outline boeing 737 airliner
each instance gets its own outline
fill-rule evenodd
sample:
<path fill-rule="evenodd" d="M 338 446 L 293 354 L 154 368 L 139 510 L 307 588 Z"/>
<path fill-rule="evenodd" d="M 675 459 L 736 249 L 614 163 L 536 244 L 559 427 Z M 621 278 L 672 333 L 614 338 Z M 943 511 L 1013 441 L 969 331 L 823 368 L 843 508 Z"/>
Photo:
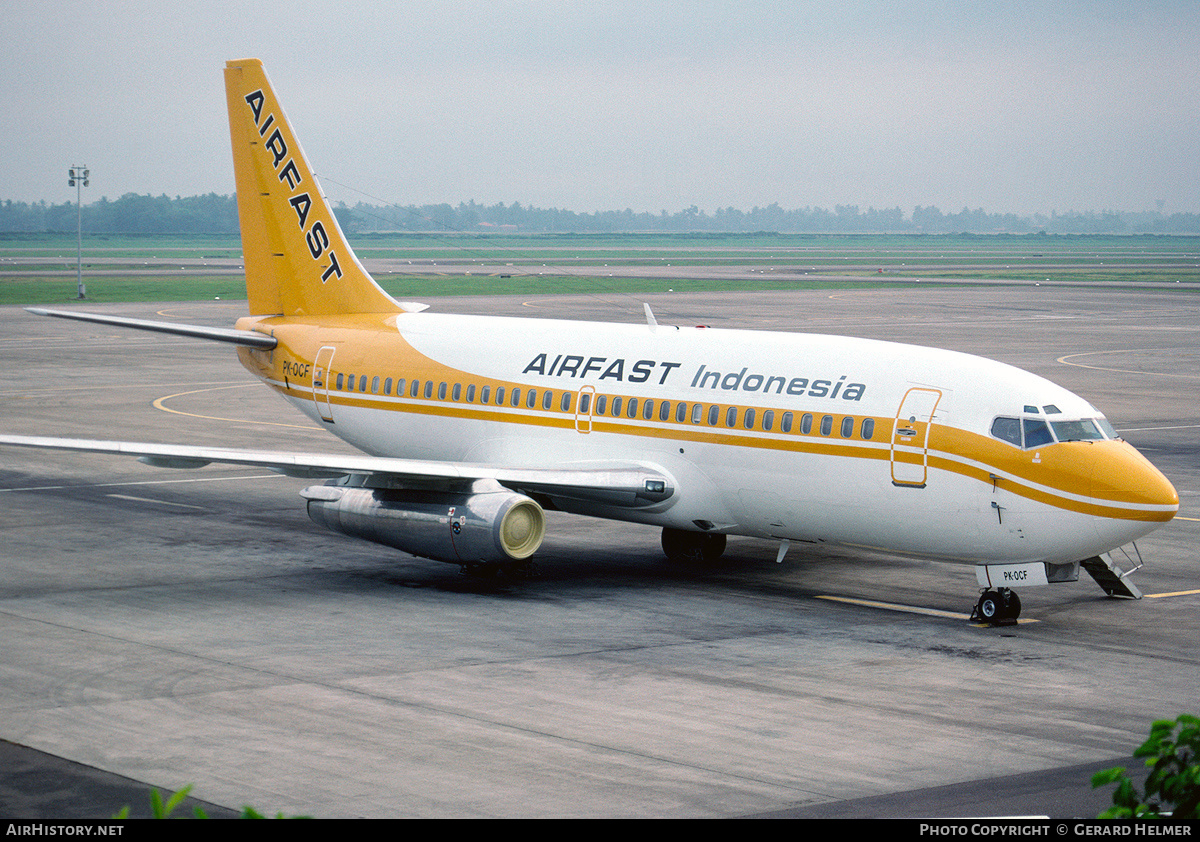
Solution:
<path fill-rule="evenodd" d="M 47 310 L 33 312 L 233 343 L 244 366 L 305 415 L 368 455 L 353 457 L 7 435 L 1 444 L 128 454 L 158 467 L 193 468 L 216 462 L 267 467 L 291 476 L 326 479 L 302 491 L 311 519 L 331 529 L 429 558 L 468 566 L 518 563 L 531 557 L 543 540 L 546 508 L 657 526 L 668 557 L 704 559 L 720 556 L 728 534 L 778 541 L 780 560 L 792 542 L 834 542 L 973 564 L 983 590 L 975 614 L 987 621 L 1015 620 L 1020 604 L 1011 587 L 1077 580 L 1082 564 L 1111 595 L 1140 596 L 1109 554 L 1173 518 L 1179 504 L 1175 488 L 1086 401 L 1043 378 L 994 361 L 955 352 L 836 336 L 686 328 L 658 324 L 647 307 L 645 324 L 626 325 L 433 314 L 388 296 L 360 265 L 337 223 L 258 60 L 229 61 L 225 77 L 250 314 L 228 330 Z"/>

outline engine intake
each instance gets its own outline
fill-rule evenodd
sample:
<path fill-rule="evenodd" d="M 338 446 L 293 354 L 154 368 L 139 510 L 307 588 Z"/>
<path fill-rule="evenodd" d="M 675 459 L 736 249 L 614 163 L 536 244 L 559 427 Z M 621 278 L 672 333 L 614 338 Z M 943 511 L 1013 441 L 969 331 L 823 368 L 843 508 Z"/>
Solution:
<path fill-rule="evenodd" d="M 526 559 L 539 549 L 545 534 L 545 517 L 542 508 L 531 498 L 499 487 L 495 490 L 469 493 L 383 489 L 322 485 L 305 488 L 300 494 L 307 500 L 308 514 L 313 521 L 335 532 L 386 545 L 417 556 L 453 563 L 503 562 Z"/>

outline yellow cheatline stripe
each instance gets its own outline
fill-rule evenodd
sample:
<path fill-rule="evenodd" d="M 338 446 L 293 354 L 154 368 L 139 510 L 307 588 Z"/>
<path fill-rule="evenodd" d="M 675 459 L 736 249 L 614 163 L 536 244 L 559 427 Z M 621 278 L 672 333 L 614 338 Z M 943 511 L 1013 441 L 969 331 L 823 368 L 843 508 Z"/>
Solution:
<path fill-rule="evenodd" d="M 249 386 L 258 386 L 256 383 L 232 385 L 206 389 L 192 390 L 162 397 L 153 401 L 152 405 L 157 409 L 169 413 L 209 420 L 215 420 L 236 423 L 244 423 L 286 427 L 300 429 L 319 429 L 312 425 L 299 425 L 243 419 L 229 418 L 191 413 L 169 408 L 164 402 L 178 397 L 226 389 L 243 388 Z"/>
<path fill-rule="evenodd" d="M 1200 518 L 1183 517 L 1183 516 L 1176 515 L 1174 519 L 1177 520 L 1181 520 L 1195 522 L 1200 522 Z"/>
<path fill-rule="evenodd" d="M 1171 592 L 1153 594 L 1144 594 L 1144 598 L 1165 598 L 1200 594 L 1200 589 Z"/>
<path fill-rule="evenodd" d="M 817 455 L 884 460 L 889 459 L 891 451 L 890 439 L 868 441 L 797 433 L 780 434 L 670 420 L 630 424 L 624 417 L 589 415 L 591 431 L 655 438 L 668 438 L 691 443 L 708 443 L 799 452 Z M 331 406 L 349 406 L 451 418 L 486 420 L 529 426 L 575 428 L 576 413 L 548 410 L 530 414 L 522 406 L 503 412 L 495 411 L 509 408 L 480 404 L 475 406 L 449 400 L 419 399 L 421 403 L 410 403 L 403 399 L 384 399 L 376 395 L 331 391 L 328 398 Z M 1161 509 L 1129 510 L 1116 501 L 1091 502 L 1062 496 L 1062 490 L 1031 488 L 1018 478 L 1004 478 L 1007 490 L 1021 497 L 1081 514 L 1127 520 L 1167 522 L 1175 512 Z M 929 467 L 949 471 L 989 484 L 993 482 L 989 472 L 978 466 L 968 464 L 930 448 L 927 458 Z M 297 384 L 287 388 L 275 381 L 267 381 L 277 390 L 307 397 L 309 393 Z M 907 464 L 912 456 L 901 453 L 900 461 Z M 876 418 L 877 423 L 885 426 L 890 419 Z M 841 419 L 843 414 L 825 413 Z M 745 408 L 733 404 L 740 412 Z"/>
<path fill-rule="evenodd" d="M 930 431 L 943 441 L 930 441 L 926 451 L 911 455 L 898 451 L 899 461 L 907 463 L 917 457 L 929 467 L 948 470 L 983 483 L 994 483 L 993 473 L 1003 476 L 1007 491 L 1024 498 L 1079 514 L 1125 520 L 1168 522 L 1176 511 L 1158 507 L 1130 507 L 1119 500 L 1081 498 L 1062 488 L 1041 485 L 1024 475 L 1030 466 L 1025 463 L 1029 453 L 1001 453 L 1002 444 L 985 440 L 979 450 L 980 436 L 951 428 L 939 427 Z M 736 407 L 739 419 L 748 407 L 757 411 L 794 412 L 797 419 L 808 413 L 816 419 L 829 414 L 840 424 L 843 417 L 872 418 L 884 436 L 870 441 L 812 434 L 755 431 L 671 421 L 628 424 L 624 418 L 589 414 L 585 423 L 590 431 L 798 452 L 818 455 L 887 460 L 893 451 L 891 437 L 886 434 L 893 418 L 823 410 L 809 411 L 704 401 L 683 402 Z M 497 413 L 481 403 L 478 409 L 470 409 L 454 400 L 415 404 L 361 393 L 343 392 L 330 388 L 325 395 L 331 407 L 354 406 L 453 418 L 488 420 L 538 427 L 577 428 L 577 413 L 552 411 L 528 413 L 521 410 Z M 398 366 L 413 368 L 407 357 L 416 356 L 421 380 L 450 382 L 475 380 L 475 374 L 448 366 L 420 352 L 404 339 L 408 352 L 393 360 Z M 277 391 L 310 399 L 312 385 L 281 383 L 264 369 L 257 373 Z M 537 386 L 511 381 L 484 380 L 492 387 L 540 390 Z M 571 393 L 574 407 L 579 396 L 573 389 L 549 389 Z M 307 355 L 286 351 L 303 360 Z"/>

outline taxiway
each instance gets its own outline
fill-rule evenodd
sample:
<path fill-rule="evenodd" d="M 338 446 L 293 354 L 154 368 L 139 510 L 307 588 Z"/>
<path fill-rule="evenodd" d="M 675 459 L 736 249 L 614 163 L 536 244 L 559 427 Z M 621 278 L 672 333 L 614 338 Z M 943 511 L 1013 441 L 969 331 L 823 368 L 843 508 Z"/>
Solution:
<path fill-rule="evenodd" d="M 328 817 L 729 817 L 755 815 L 1095 814 L 1107 804 L 1107 792 L 1090 793 L 1087 770 L 1128 757 L 1155 719 L 1200 710 L 1199 446 L 1200 296 L 1184 291 L 991 287 L 651 296 L 659 322 L 852 334 L 980 353 L 1037 372 L 1088 398 L 1176 484 L 1181 516 L 1139 544 L 1147 565 L 1135 578 L 1148 597 L 1139 602 L 1109 600 L 1092 581 L 1024 591 L 1021 626 L 978 629 L 964 620 L 978 593 L 971 567 L 832 548 L 794 547 L 780 566 L 770 543 L 732 538 L 723 565 L 703 574 L 666 565 L 654 529 L 553 514 L 535 578 L 491 585 L 462 577 L 458 569 L 327 533 L 309 522 L 297 492 L 306 482 L 239 468 L 167 471 L 112 457 L 8 449 L 0 456 L 0 739 L 94 770 L 172 790 L 192 782 L 194 796 L 213 804 Z M 18 308 L 0 308 L 1 425 L 5 432 L 299 450 L 348 449 L 252 380 L 226 346 L 30 316 Z M 600 296 L 432 299 L 435 310 L 640 322 L 640 297 Z M 244 301 L 103 307 L 108 313 L 228 326 L 243 312 Z M 28 818 L 69 815 L 70 798 L 43 807 L 32 797 L 0 814 Z M 821 598 L 829 596 L 892 603 L 901 611 Z"/>

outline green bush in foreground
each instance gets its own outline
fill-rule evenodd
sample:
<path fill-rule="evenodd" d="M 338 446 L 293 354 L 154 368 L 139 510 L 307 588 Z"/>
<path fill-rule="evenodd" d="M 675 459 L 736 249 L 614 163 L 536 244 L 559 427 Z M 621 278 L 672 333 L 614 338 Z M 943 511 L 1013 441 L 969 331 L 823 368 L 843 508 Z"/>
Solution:
<path fill-rule="evenodd" d="M 1168 815 L 1173 819 L 1200 820 L 1200 717 L 1184 714 L 1173 720 L 1159 720 L 1152 723 L 1149 739 L 1134 752 L 1134 757 L 1147 757 L 1146 764 L 1151 770 L 1141 795 L 1122 767 L 1099 772 L 1092 777 L 1093 788 L 1115 783 L 1117 787 L 1113 794 L 1113 806 L 1100 814 L 1099 818 L 1160 818 Z"/>
<path fill-rule="evenodd" d="M 164 802 L 157 788 L 151 790 L 151 801 L 152 819 L 168 819 L 190 792 L 193 786 L 189 784 L 173 794 Z M 263 819 L 267 818 L 252 807 L 243 805 L 243 811 L 239 818 L 246 819 Z M 125 806 L 113 818 L 118 819 L 129 819 L 130 806 Z M 193 808 L 193 814 L 195 819 L 207 819 L 208 815 L 198 806 Z M 293 818 L 310 818 L 302 816 L 288 817 L 278 812 L 274 818 L 278 819 Z"/>

